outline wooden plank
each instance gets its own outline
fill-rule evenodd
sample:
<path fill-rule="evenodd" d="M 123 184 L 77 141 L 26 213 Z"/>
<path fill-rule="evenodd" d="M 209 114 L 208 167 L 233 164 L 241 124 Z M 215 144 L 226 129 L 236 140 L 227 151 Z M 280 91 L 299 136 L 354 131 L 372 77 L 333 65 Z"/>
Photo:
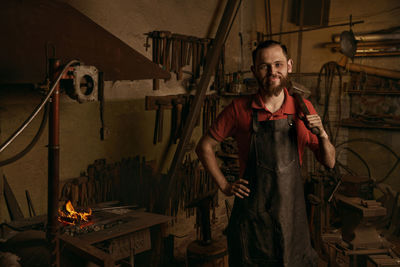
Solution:
<path fill-rule="evenodd" d="M 10 216 L 11 220 L 19 220 L 24 219 L 24 217 L 19 205 L 11 188 L 8 183 L 5 175 L 3 175 L 4 190 L 4 194 L 7 206 Z"/>
<path fill-rule="evenodd" d="M 117 225 L 109 229 L 105 229 L 95 232 L 88 233 L 80 236 L 75 237 L 83 242 L 88 244 L 92 244 L 106 240 L 118 237 L 142 230 L 147 229 L 156 225 L 162 224 L 170 221 L 173 217 L 151 213 L 139 211 L 133 211 L 125 215 L 127 220 L 131 220 L 131 221 Z M 111 214 L 110 216 L 115 216 L 115 214 Z"/>
<path fill-rule="evenodd" d="M 159 107 L 159 105 L 157 105 L 157 101 L 161 99 L 166 102 L 170 102 L 169 103 L 168 105 L 165 105 L 164 109 L 170 109 L 174 106 L 172 104 L 172 99 L 173 99 L 185 96 L 182 94 L 178 95 L 174 95 L 158 96 L 146 96 L 145 101 L 145 109 L 148 110 L 157 110 Z"/>
<path fill-rule="evenodd" d="M 47 221 L 47 215 L 40 215 L 38 216 L 37 216 L 29 218 L 24 218 L 20 220 L 15 220 L 8 223 L 11 226 L 17 228 L 24 228 L 26 229 L 39 227 L 42 224 L 44 229 L 44 226 Z"/>
<path fill-rule="evenodd" d="M 109 240 L 107 240 L 108 248 L 106 244 L 106 249 L 111 256 L 116 260 L 118 260 L 126 258 L 132 255 L 135 255 L 151 249 L 151 245 L 150 230 L 148 229 L 135 232 L 129 235 L 125 235 L 120 237 Z"/>
<path fill-rule="evenodd" d="M 192 133 L 201 110 L 204 101 L 212 73 L 213 74 L 227 36 L 229 25 L 233 21 L 234 11 L 241 3 L 237 0 L 229 0 L 227 3 L 212 46 L 206 57 L 205 66 L 196 91 L 194 102 L 188 116 L 184 127 L 182 136 L 179 142 L 167 176 L 167 180 L 169 183 L 164 199 L 159 210 L 163 213 L 166 213 L 170 197 L 173 192 L 173 188 L 176 183 L 177 175 L 176 175 L 178 168 L 181 164 L 185 153 L 185 147 L 192 137 Z"/>
<path fill-rule="evenodd" d="M 80 240 L 74 238 L 66 234 L 59 236 L 59 238 L 63 244 L 67 248 L 78 255 L 103 267 L 114 267 L 114 260 L 111 255 L 108 254 Z"/>

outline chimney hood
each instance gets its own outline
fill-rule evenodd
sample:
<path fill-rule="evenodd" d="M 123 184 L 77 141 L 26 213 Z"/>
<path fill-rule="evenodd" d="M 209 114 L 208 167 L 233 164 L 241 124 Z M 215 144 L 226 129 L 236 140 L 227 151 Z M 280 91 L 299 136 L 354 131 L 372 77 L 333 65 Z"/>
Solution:
<path fill-rule="evenodd" d="M 63 64 L 72 59 L 78 59 L 88 65 L 93 65 L 104 73 L 104 80 L 169 79 L 171 74 L 163 69 L 94 22 L 86 16 L 66 3 L 52 0 L 5 0 L 1 2 L 0 17 L 0 33 L 1 39 L 0 46 L 3 51 L 0 55 L 0 83 L 37 83 L 43 81 L 46 76 L 46 48 L 55 46 L 55 56 L 60 59 Z M 52 54 L 51 48 L 47 53 Z"/>

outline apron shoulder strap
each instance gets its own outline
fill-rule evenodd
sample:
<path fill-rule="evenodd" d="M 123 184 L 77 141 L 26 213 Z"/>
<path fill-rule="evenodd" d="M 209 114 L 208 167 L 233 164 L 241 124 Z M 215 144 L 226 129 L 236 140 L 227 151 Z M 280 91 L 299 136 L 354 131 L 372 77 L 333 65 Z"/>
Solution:
<path fill-rule="evenodd" d="M 295 124 L 294 115 L 295 114 L 288 114 L 287 116 L 287 120 L 288 124 L 290 127 L 294 125 Z"/>
<path fill-rule="evenodd" d="M 258 111 L 256 109 L 252 108 L 252 102 L 255 96 L 254 94 L 253 96 L 249 98 L 248 107 L 251 111 L 251 125 L 252 129 L 251 129 L 253 133 L 255 133 L 257 132 L 259 127 L 258 116 Z"/>
<path fill-rule="evenodd" d="M 259 125 L 258 118 L 258 111 L 254 109 L 252 109 L 252 129 L 254 133 L 258 132 Z"/>

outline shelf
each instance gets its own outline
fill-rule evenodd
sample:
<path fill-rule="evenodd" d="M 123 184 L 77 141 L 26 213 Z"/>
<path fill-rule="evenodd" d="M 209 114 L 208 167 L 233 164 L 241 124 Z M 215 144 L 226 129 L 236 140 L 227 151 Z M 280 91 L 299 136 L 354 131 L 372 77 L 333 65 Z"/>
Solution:
<path fill-rule="evenodd" d="M 368 90 L 348 90 L 344 92 L 349 94 L 356 95 L 400 95 L 400 90 L 396 91 L 386 91 Z"/>
<path fill-rule="evenodd" d="M 388 123 L 383 123 L 365 122 L 353 119 L 344 119 L 340 121 L 340 126 L 345 127 L 354 128 L 373 129 L 395 130 L 400 130 L 400 124 L 394 126 Z"/>
<path fill-rule="evenodd" d="M 239 96 L 243 96 L 255 94 L 255 92 L 242 92 L 238 93 L 228 92 L 221 92 L 221 94 L 219 95 L 224 96 L 230 96 L 234 97 Z"/>

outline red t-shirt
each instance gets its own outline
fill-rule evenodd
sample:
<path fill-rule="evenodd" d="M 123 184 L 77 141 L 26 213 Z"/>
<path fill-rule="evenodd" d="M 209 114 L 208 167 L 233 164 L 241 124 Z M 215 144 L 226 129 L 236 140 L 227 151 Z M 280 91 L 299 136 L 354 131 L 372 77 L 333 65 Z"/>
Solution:
<path fill-rule="evenodd" d="M 248 157 L 252 132 L 251 128 L 252 114 L 252 108 L 258 109 L 258 121 L 286 119 L 288 114 L 296 114 L 295 100 L 284 88 L 285 99 L 280 109 L 273 113 L 266 108 L 259 93 L 235 99 L 220 113 L 216 120 L 209 129 L 209 134 L 216 140 L 220 142 L 229 137 L 233 137 L 237 142 L 238 146 L 240 169 L 241 176 L 243 175 Z M 308 146 L 315 154 L 319 147 L 318 142 L 318 138 L 307 129 L 303 121 L 298 118 L 298 116 L 294 116 L 297 133 L 299 159 L 301 164 L 305 146 Z M 311 114 L 315 114 L 316 112 L 310 101 L 303 99 Z"/>

